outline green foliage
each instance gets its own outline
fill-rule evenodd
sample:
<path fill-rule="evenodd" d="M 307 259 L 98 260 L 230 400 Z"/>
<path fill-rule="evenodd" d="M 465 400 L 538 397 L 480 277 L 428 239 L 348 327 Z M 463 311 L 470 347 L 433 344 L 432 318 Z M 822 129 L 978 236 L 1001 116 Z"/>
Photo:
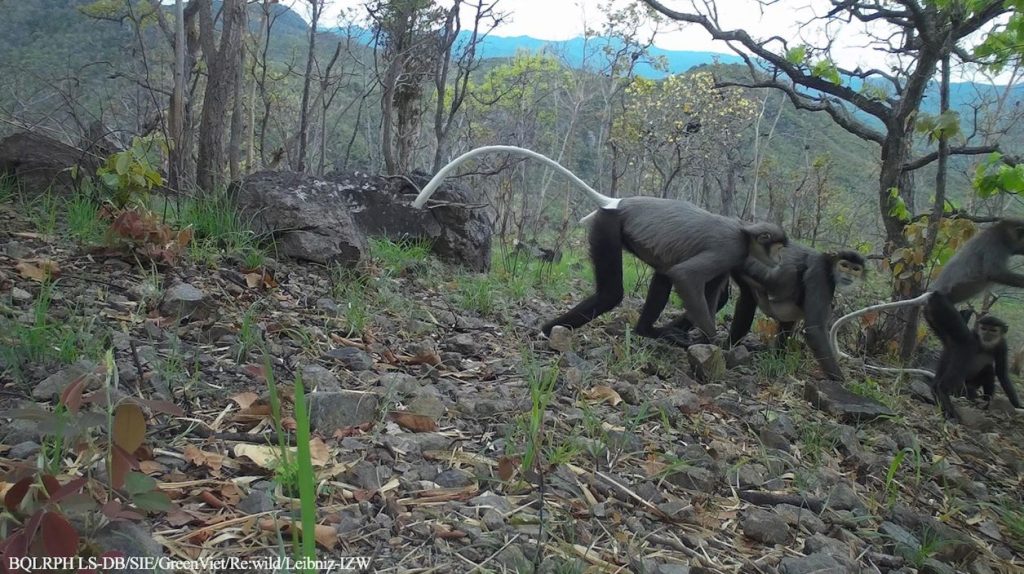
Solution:
<path fill-rule="evenodd" d="M 298 487 L 301 508 L 300 513 L 302 528 L 302 537 L 301 556 L 310 561 L 315 560 L 315 531 L 317 506 L 314 482 L 315 475 L 312 465 L 312 457 L 310 447 L 310 424 L 301 374 L 296 372 L 294 387 L 296 432 L 298 481 Z"/>
<path fill-rule="evenodd" d="M 105 160 L 104 164 L 97 169 L 97 176 L 109 195 L 109 199 L 117 209 L 122 209 L 130 204 L 141 205 L 145 203 L 147 193 L 155 187 L 163 184 L 163 178 L 159 170 L 163 154 L 165 153 L 165 145 L 156 135 L 142 137 L 134 137 L 130 148 L 121 152 L 114 153 Z"/>
<path fill-rule="evenodd" d="M 811 74 L 826 80 L 837 85 L 841 83 L 841 78 L 837 67 L 831 60 L 821 60 L 811 65 Z"/>
<path fill-rule="evenodd" d="M 398 277 L 422 268 L 431 252 L 431 241 L 427 239 L 408 239 L 395 241 L 385 238 L 370 238 L 370 256 L 383 267 L 387 275 Z"/>
<path fill-rule="evenodd" d="M 987 156 L 976 168 L 972 183 L 978 195 L 984 199 L 1001 193 L 1005 193 L 1017 195 L 1024 191 L 1024 165 L 1020 164 L 1012 166 L 1002 162 L 1002 153 L 994 152 Z"/>
<path fill-rule="evenodd" d="M 1011 9 L 1009 17 L 1004 23 L 996 26 L 994 30 L 986 36 L 984 40 L 974 48 L 974 56 L 984 62 L 991 71 L 998 74 L 1008 65 L 1019 61 L 1024 53 L 1024 0 L 1006 0 L 1005 6 Z M 973 0 L 968 3 L 969 9 L 968 16 L 987 4 Z"/>
<path fill-rule="evenodd" d="M 911 214 L 900 194 L 898 188 L 893 187 L 888 190 L 889 202 L 890 206 L 888 215 L 896 218 L 902 222 L 910 222 Z"/>
<path fill-rule="evenodd" d="M 71 236 L 75 238 L 80 242 L 87 245 L 97 243 L 102 239 L 105 228 L 100 218 L 99 212 L 100 208 L 89 195 L 84 194 L 76 194 L 68 200 L 66 206 L 68 230 Z"/>
<path fill-rule="evenodd" d="M 943 139 L 948 140 L 954 137 L 960 133 L 960 122 L 959 113 L 954 110 L 947 110 L 938 115 L 921 112 L 915 125 L 915 130 L 919 133 L 926 135 L 929 143 L 935 142 Z"/>
<path fill-rule="evenodd" d="M 785 55 L 785 59 L 790 63 L 798 66 L 804 63 L 807 57 L 807 45 L 800 45 L 788 49 Z"/>
<path fill-rule="evenodd" d="M 337 265 L 332 268 L 331 277 L 331 287 L 332 295 L 343 309 L 347 330 L 347 336 L 362 335 L 369 318 L 369 304 L 368 299 L 371 286 L 371 277 L 357 270 Z"/>

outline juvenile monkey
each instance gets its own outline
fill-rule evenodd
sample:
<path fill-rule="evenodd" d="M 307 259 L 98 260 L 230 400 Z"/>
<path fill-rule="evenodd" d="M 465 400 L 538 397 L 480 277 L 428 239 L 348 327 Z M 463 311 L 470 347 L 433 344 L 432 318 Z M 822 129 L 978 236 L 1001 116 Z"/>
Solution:
<path fill-rule="evenodd" d="M 1020 402 L 1008 372 L 1008 350 L 1006 340 L 1008 325 L 1000 319 L 991 315 L 983 315 L 976 318 L 972 335 L 973 358 L 967 369 L 964 386 L 957 392 L 957 396 L 966 395 L 969 400 L 977 399 L 977 392 L 979 388 L 983 391 L 986 405 L 990 403 L 994 394 L 997 377 L 1012 406 L 1020 409 Z M 939 370 L 943 371 L 945 367 L 940 364 Z"/>

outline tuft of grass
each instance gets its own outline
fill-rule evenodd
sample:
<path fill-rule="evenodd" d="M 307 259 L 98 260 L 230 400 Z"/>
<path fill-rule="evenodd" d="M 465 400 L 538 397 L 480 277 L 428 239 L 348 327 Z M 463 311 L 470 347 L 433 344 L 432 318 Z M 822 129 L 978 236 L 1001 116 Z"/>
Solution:
<path fill-rule="evenodd" d="M 813 466 L 823 462 L 827 453 L 832 452 L 839 443 L 839 438 L 836 430 L 821 423 L 811 422 L 800 428 L 800 437 L 803 457 Z"/>
<path fill-rule="evenodd" d="M 770 380 L 792 375 L 798 372 L 804 363 L 804 357 L 800 348 L 793 345 L 792 337 L 784 348 L 770 350 L 760 355 L 755 363 L 755 368 L 759 377 L 764 380 Z"/>
<path fill-rule="evenodd" d="M 372 258 L 380 264 L 387 276 L 402 276 L 424 267 L 426 261 L 431 252 L 432 242 L 426 239 L 407 239 L 395 241 L 385 238 L 370 238 L 370 253 Z"/>
<path fill-rule="evenodd" d="M 236 205 L 222 193 L 211 193 L 181 200 L 163 205 L 163 211 L 178 228 L 192 227 L 194 235 L 189 247 L 190 256 L 199 263 L 216 264 L 223 256 L 239 256 L 244 259 L 257 258 L 262 262 L 262 257 L 253 253 L 264 253 L 255 235 L 240 215 Z M 161 211 L 156 206 L 153 211 Z"/>
<path fill-rule="evenodd" d="M 20 187 L 15 177 L 12 175 L 5 173 L 0 173 L 0 203 L 5 203 L 7 204 L 14 203 L 15 199 L 20 193 Z"/>
<path fill-rule="evenodd" d="M 68 233 L 82 244 L 88 245 L 98 243 L 103 237 L 106 227 L 99 217 L 99 205 L 85 194 L 77 194 L 68 200 L 66 206 Z"/>
<path fill-rule="evenodd" d="M 370 314 L 369 305 L 369 291 L 371 287 L 371 277 L 357 270 L 335 265 L 331 270 L 331 292 L 338 305 L 343 308 L 346 325 L 348 331 L 347 336 L 360 335 L 362 334 L 368 322 Z"/>
<path fill-rule="evenodd" d="M 45 235 L 54 235 L 57 229 L 58 215 L 62 209 L 63 205 L 63 201 L 53 192 L 51 188 L 47 188 L 46 192 L 42 193 L 28 204 L 28 211 L 33 225 L 38 232 Z"/>
<path fill-rule="evenodd" d="M 895 412 L 899 410 L 897 403 L 891 391 L 886 391 L 877 380 L 868 377 L 861 380 L 854 380 L 850 382 L 847 388 L 856 394 L 866 398 L 872 399 L 886 406 Z"/>
<path fill-rule="evenodd" d="M 538 455 L 543 449 L 545 441 L 545 434 L 543 430 L 545 412 L 553 396 L 559 373 L 558 365 L 550 364 L 543 367 L 528 351 L 524 358 L 524 364 L 527 370 L 527 381 L 529 389 L 531 402 L 531 410 L 526 414 L 525 425 L 526 443 L 521 466 L 524 473 L 532 469 Z"/>
<path fill-rule="evenodd" d="M 652 349 L 643 339 L 627 327 L 624 336 L 621 341 L 617 340 L 613 341 L 612 357 L 608 367 L 611 372 L 615 374 L 634 373 L 642 370 L 652 363 Z"/>
<path fill-rule="evenodd" d="M 457 278 L 457 286 L 455 294 L 456 305 L 465 310 L 474 311 L 482 315 L 489 315 L 496 310 L 497 306 L 495 294 L 497 289 L 494 279 L 487 275 L 482 274 L 478 275 L 464 274 Z"/>

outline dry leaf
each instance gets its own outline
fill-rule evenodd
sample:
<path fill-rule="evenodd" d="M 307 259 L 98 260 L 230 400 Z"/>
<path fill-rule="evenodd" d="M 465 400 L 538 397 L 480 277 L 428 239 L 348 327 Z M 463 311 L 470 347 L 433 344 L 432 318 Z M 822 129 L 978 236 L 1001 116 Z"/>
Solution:
<path fill-rule="evenodd" d="M 15 265 L 15 269 L 20 273 L 23 278 L 29 279 L 37 282 L 42 283 L 52 277 L 58 276 L 60 272 L 59 265 L 55 262 L 48 259 L 40 260 L 24 260 Z"/>
<path fill-rule="evenodd" d="M 266 445 L 244 444 L 236 444 L 233 451 L 236 458 L 244 456 L 248 458 L 257 465 L 263 468 L 272 469 L 279 465 L 281 451 L 279 447 Z"/>
<path fill-rule="evenodd" d="M 499 459 L 498 468 L 498 476 L 504 481 L 510 480 L 515 471 L 515 464 L 512 459 L 506 456 L 504 456 Z"/>
<path fill-rule="evenodd" d="M 310 441 L 310 452 L 312 465 L 320 467 L 324 466 L 333 460 L 333 458 L 326 444 L 318 437 L 313 437 Z"/>
<path fill-rule="evenodd" d="M 254 289 L 261 286 L 263 283 L 263 279 L 262 274 L 258 273 L 248 273 L 244 275 L 244 277 L 247 285 L 250 289 Z"/>
<path fill-rule="evenodd" d="M 118 405 L 115 410 L 113 420 L 113 442 L 127 452 L 132 453 L 141 445 L 145 438 L 146 427 L 144 414 L 138 405 L 129 402 L 125 402 Z"/>
<path fill-rule="evenodd" d="M 615 406 L 622 402 L 622 398 L 615 390 L 610 387 L 601 385 L 603 386 L 596 386 L 589 390 L 583 393 L 584 398 L 589 400 L 598 402 L 607 401 L 611 406 Z"/>
<path fill-rule="evenodd" d="M 197 466 L 206 466 L 215 471 L 219 471 L 223 464 L 224 460 L 224 456 L 220 454 L 202 451 L 195 446 L 189 445 L 184 449 L 183 454 L 186 460 Z"/>
<path fill-rule="evenodd" d="M 438 430 L 438 425 L 433 419 L 427 416 L 401 411 L 393 411 L 389 413 L 389 417 L 401 427 L 412 432 L 433 432 Z"/>
<path fill-rule="evenodd" d="M 238 404 L 240 408 L 245 409 L 249 407 L 259 399 L 259 395 L 253 392 L 243 392 L 230 397 L 230 399 Z"/>

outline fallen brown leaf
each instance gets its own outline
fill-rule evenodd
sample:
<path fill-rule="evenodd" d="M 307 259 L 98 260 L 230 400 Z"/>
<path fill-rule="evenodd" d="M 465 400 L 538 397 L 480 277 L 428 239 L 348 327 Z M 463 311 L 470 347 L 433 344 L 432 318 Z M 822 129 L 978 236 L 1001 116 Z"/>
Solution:
<path fill-rule="evenodd" d="M 613 389 L 611 387 L 600 385 L 588 390 L 583 393 L 584 398 L 589 400 L 598 402 L 607 401 L 611 406 L 615 406 L 622 402 L 621 396 Z"/>
<path fill-rule="evenodd" d="M 23 278 L 29 279 L 37 282 L 42 283 L 53 277 L 59 276 L 60 270 L 59 265 L 54 261 L 47 259 L 38 259 L 36 260 L 24 260 L 15 265 L 15 269 L 20 273 Z"/>
<path fill-rule="evenodd" d="M 433 432 L 438 430 L 438 425 L 432 418 L 422 415 L 401 411 L 393 411 L 389 413 L 389 417 L 401 427 L 412 432 Z"/>

